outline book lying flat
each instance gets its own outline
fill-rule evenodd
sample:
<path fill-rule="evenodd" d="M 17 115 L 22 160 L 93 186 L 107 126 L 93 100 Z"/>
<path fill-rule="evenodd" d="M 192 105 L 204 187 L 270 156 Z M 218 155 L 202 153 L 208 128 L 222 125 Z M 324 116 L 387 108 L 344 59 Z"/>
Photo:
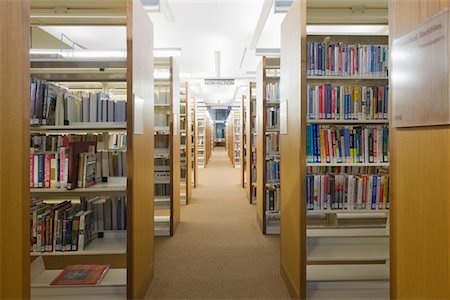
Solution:
<path fill-rule="evenodd" d="M 108 265 L 68 265 L 51 283 L 50 285 L 98 285 L 102 280 L 108 271 L 110 266 Z"/>

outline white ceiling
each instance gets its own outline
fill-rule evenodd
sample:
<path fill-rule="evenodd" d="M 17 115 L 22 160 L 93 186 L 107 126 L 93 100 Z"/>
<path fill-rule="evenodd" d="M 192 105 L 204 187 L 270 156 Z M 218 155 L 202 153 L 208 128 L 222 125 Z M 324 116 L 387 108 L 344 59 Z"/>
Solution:
<path fill-rule="evenodd" d="M 188 80 L 196 87 L 194 91 L 198 97 L 203 97 L 206 103 L 219 104 L 231 103 L 235 98 L 240 99 L 242 93 L 246 93 L 249 80 L 254 80 L 253 75 L 260 60 L 250 48 L 265 2 L 268 6 L 275 0 L 159 0 L 164 2 L 164 6 L 169 8 L 174 18 L 173 22 L 167 20 L 163 13 L 149 13 L 154 25 L 154 39 L 156 48 L 182 48 L 182 56 L 176 58 L 180 72 L 184 76 L 183 80 Z M 102 26 L 44 26 L 43 29 L 59 39 L 63 33 L 77 43 L 89 49 L 104 50 L 119 50 L 126 49 L 126 36 L 125 27 L 121 26 L 112 27 Z M 280 26 L 285 14 L 275 14 L 272 9 L 264 25 L 255 48 L 280 48 Z M 350 7 L 356 4 L 361 4 L 372 8 L 387 7 L 387 0 L 308 0 L 308 7 L 320 9 L 325 8 Z M 200 79 L 207 78 L 217 78 L 215 51 L 220 51 L 220 78 L 237 78 L 235 86 L 227 87 L 206 87 Z"/>

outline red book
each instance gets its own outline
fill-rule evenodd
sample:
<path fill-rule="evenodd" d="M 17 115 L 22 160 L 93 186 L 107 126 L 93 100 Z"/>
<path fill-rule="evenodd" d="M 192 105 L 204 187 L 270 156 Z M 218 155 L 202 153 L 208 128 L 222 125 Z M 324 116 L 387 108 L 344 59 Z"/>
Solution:
<path fill-rule="evenodd" d="M 31 153 L 30 156 L 30 188 L 34 188 L 34 155 L 35 157 L 34 153 Z"/>
<path fill-rule="evenodd" d="M 68 165 L 68 176 L 67 189 L 74 189 L 77 187 L 78 179 L 79 159 L 80 153 L 84 153 L 87 152 L 92 153 L 96 152 L 96 142 L 69 142 Z"/>
<path fill-rule="evenodd" d="M 49 153 L 45 153 L 44 160 L 44 188 L 50 188 L 51 170 L 51 154 Z"/>
<path fill-rule="evenodd" d="M 54 279 L 50 285 L 98 285 L 104 277 L 108 271 L 110 266 L 108 265 L 69 265 Z"/>

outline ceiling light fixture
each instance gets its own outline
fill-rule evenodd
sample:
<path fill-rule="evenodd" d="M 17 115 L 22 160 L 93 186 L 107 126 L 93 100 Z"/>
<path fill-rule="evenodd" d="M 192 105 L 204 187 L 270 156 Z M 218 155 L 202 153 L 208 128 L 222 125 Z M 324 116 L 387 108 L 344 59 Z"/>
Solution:
<path fill-rule="evenodd" d="M 155 48 L 153 52 L 155 57 L 178 57 L 182 55 L 182 49 L 180 48 Z"/>
<path fill-rule="evenodd" d="M 255 49 L 262 33 L 267 20 L 270 14 L 273 4 L 274 0 L 267 0 L 269 1 L 264 1 L 264 2 L 258 21 L 252 40 L 249 48 L 253 50 L 254 49 Z"/>
<path fill-rule="evenodd" d="M 216 78 L 220 78 L 221 76 L 221 51 L 215 51 L 215 66 L 216 74 Z"/>
<path fill-rule="evenodd" d="M 258 56 L 279 57 L 280 55 L 280 49 L 278 48 L 257 48 L 255 51 L 255 55 Z"/>
<path fill-rule="evenodd" d="M 293 2 L 293 0 L 275 0 L 274 7 L 274 13 L 287 13 Z"/>
<path fill-rule="evenodd" d="M 307 34 L 315 34 L 319 35 L 328 34 L 333 35 L 331 34 L 359 35 L 389 35 L 389 29 L 388 25 L 307 25 Z"/>

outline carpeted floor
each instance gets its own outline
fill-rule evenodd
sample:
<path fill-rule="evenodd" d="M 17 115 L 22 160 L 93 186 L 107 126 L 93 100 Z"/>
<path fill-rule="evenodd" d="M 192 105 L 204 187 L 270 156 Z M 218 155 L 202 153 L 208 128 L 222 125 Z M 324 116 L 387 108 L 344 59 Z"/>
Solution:
<path fill-rule="evenodd" d="M 193 194 L 193 198 L 189 206 L 182 206 L 181 215 L 182 220 L 174 236 L 169 238 L 156 238 L 155 275 L 151 286 L 147 294 L 147 299 L 172 299 L 176 298 L 199 299 L 290 299 L 280 275 L 279 258 L 279 236 L 263 236 L 256 221 L 255 207 L 249 204 L 244 190 L 239 186 L 240 176 L 240 169 L 233 169 L 225 151 L 219 148 L 214 151 L 207 168 L 199 170 L 199 183 Z"/>

